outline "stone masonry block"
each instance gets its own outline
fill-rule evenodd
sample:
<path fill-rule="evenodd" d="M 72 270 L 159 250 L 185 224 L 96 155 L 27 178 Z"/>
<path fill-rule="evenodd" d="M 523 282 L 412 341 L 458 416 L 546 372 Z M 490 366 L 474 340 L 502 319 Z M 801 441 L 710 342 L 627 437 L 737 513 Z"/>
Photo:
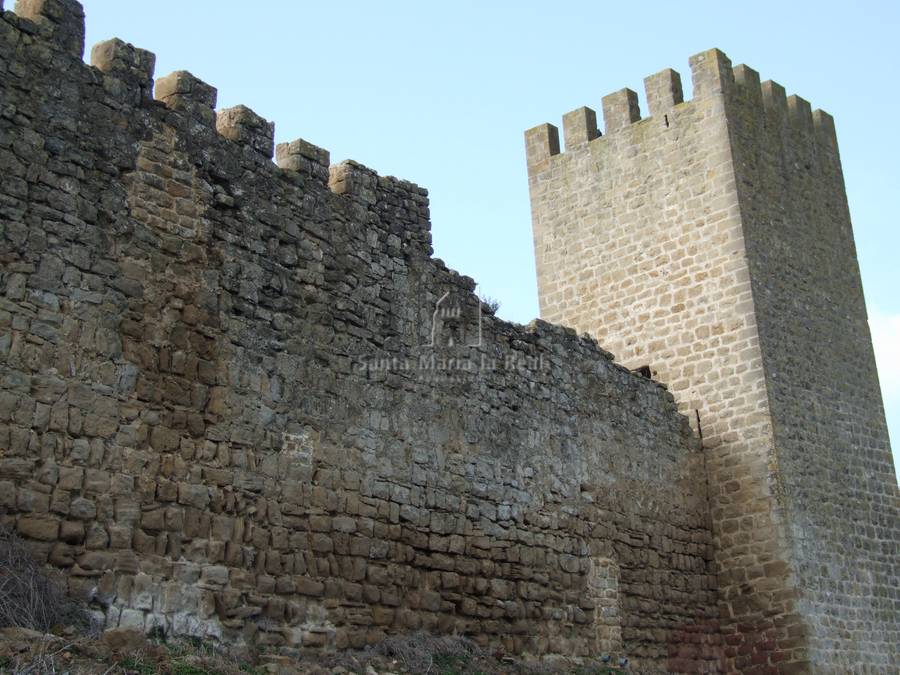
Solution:
<path fill-rule="evenodd" d="M 17 0 L 15 7 L 15 13 L 22 17 L 30 19 L 47 30 L 54 40 L 65 50 L 79 58 L 83 56 L 85 35 L 85 20 L 83 8 L 78 0 Z"/>
<path fill-rule="evenodd" d="M 356 162 L 348 160 L 330 168 L 329 183 L 330 189 L 337 194 L 347 195 L 364 204 L 374 204 L 376 200 L 376 194 L 377 176 L 372 170 Z"/>
<path fill-rule="evenodd" d="M 17 530 L 20 535 L 32 539 L 43 541 L 54 541 L 58 538 L 59 528 L 59 521 L 45 517 L 21 517 L 17 524 Z"/>
<path fill-rule="evenodd" d="M 244 105 L 240 105 L 219 111 L 216 118 L 216 128 L 221 135 L 235 142 L 248 146 L 268 159 L 271 159 L 274 146 L 274 123 L 266 120 Z"/>
<path fill-rule="evenodd" d="M 318 147 L 302 139 L 297 139 L 287 143 L 281 143 L 276 146 L 275 152 L 277 165 L 283 169 L 307 175 L 322 183 L 327 185 L 329 176 L 330 155 L 329 151 Z"/>
<path fill-rule="evenodd" d="M 559 136 L 559 132 L 557 127 L 551 124 L 545 123 L 532 128 L 525 132 L 527 162 L 529 167 L 546 160 L 551 156 L 558 155 L 560 151 Z"/>
<path fill-rule="evenodd" d="M 154 53 L 136 47 L 117 38 L 95 44 L 91 50 L 91 64 L 103 72 L 114 76 L 132 85 L 140 88 L 143 101 L 150 99 L 153 86 L 153 77 L 156 57 Z"/>
<path fill-rule="evenodd" d="M 828 113 L 819 109 L 817 109 L 812 112 L 813 125 L 817 136 L 820 142 L 834 149 L 837 148 L 836 132 L 833 117 Z"/>
<path fill-rule="evenodd" d="M 214 110 L 217 98 L 217 90 L 187 71 L 176 71 L 157 80 L 155 86 L 155 98 L 174 110 L 181 112 L 209 126 L 213 126 L 215 122 L 215 114 Z"/>
<path fill-rule="evenodd" d="M 665 69 L 644 79 L 644 84 L 648 107 L 648 111 L 651 116 L 663 114 L 676 105 L 683 102 L 683 92 L 681 80 L 679 73 L 672 69 Z"/>
<path fill-rule="evenodd" d="M 641 119 L 637 94 L 633 90 L 625 88 L 603 97 L 602 104 L 605 128 L 606 134 L 611 134 Z"/>
<path fill-rule="evenodd" d="M 747 90 L 760 90 L 760 80 L 759 73 L 755 70 L 743 64 L 739 64 L 733 68 L 734 79 L 736 84 L 739 88 Z"/>
<path fill-rule="evenodd" d="M 694 100 L 721 93 L 728 93 L 732 90 L 734 83 L 734 76 L 730 60 L 723 52 L 717 49 L 712 49 L 693 55 L 689 61 L 692 71 L 693 93 Z"/>
<path fill-rule="evenodd" d="M 791 125 L 804 133 L 812 133 L 813 127 L 813 123 L 811 107 L 810 103 L 801 97 L 796 95 L 792 95 L 787 98 L 788 115 Z"/>
<path fill-rule="evenodd" d="M 784 87 L 770 79 L 761 83 L 762 100 L 767 111 L 774 116 L 780 118 L 785 118 L 787 114 L 787 106 L 786 93 Z"/>
<path fill-rule="evenodd" d="M 187 71 L 176 71 L 159 79 L 156 83 L 155 98 L 166 103 L 171 99 L 181 99 L 213 108 L 217 98 L 217 90 L 204 82 Z"/>
<path fill-rule="evenodd" d="M 581 107 L 564 115 L 563 120 L 564 138 L 566 150 L 573 149 L 598 137 L 597 121 L 595 111 L 587 107 Z"/>

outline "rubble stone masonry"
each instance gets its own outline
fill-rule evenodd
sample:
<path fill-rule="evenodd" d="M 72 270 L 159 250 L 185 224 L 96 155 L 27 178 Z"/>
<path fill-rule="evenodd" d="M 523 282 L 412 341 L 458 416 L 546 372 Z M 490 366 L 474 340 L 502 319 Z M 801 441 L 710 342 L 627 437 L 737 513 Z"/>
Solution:
<path fill-rule="evenodd" d="M 431 257 L 427 191 L 350 162 L 329 166 L 329 153 L 301 139 L 273 148 L 273 125 L 243 106 L 215 112 L 216 90 L 183 70 L 154 81 L 154 55 L 116 39 L 96 45 L 83 63 L 84 14 L 75 0 L 23 0 L 0 17 L 0 520 L 16 530 L 38 557 L 64 570 L 71 592 L 89 601 L 106 627 L 122 626 L 243 641 L 282 651 L 360 647 L 391 633 L 422 629 L 466 634 L 487 645 L 519 653 L 628 656 L 640 672 L 704 672 L 718 669 L 722 653 L 704 453 L 667 387 L 629 372 L 589 337 L 539 321 L 525 327 L 497 320 L 474 294 L 474 283 Z M 736 474 L 716 496 L 717 511 L 747 492 L 737 463 L 715 460 Z M 757 445 L 763 462 L 773 427 L 761 416 Z M 749 417 L 765 394 L 759 385 L 745 395 Z M 769 579 L 782 574 L 775 557 L 758 561 Z M 727 536 L 746 537 L 743 513 Z M 735 378 L 760 372 L 757 358 Z M 741 334 L 747 350 L 758 349 L 754 336 Z"/>
<path fill-rule="evenodd" d="M 900 661 L 900 521 L 897 487 L 873 355 L 832 118 L 772 82 L 760 83 L 757 73 L 743 65 L 733 69 L 724 53 L 714 49 L 692 57 L 693 99 L 685 102 L 679 75 L 669 68 L 644 80 L 650 116 L 641 120 L 637 94 L 627 88 L 602 98 L 605 135 L 600 136 L 594 111 L 584 107 L 563 116 L 565 148 L 561 153 L 557 128 L 546 123 L 525 132 L 542 318 L 588 332 L 631 368 L 648 367 L 653 377 L 667 383 L 702 440 L 707 461 L 725 670 L 745 672 L 892 672 Z"/>

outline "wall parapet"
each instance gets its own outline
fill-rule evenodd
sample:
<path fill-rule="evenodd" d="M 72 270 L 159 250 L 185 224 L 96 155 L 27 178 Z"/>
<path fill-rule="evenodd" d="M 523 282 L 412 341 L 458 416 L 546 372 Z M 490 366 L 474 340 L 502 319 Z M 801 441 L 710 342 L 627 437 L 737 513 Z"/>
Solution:
<path fill-rule="evenodd" d="M 711 96 L 737 97 L 738 92 L 760 107 L 764 106 L 778 119 L 800 130 L 814 130 L 819 143 L 836 148 L 833 120 L 825 111 L 811 109 L 809 102 L 795 95 L 786 98 L 783 86 L 771 81 L 760 83 L 758 72 L 742 64 L 732 68 L 730 59 L 719 49 L 711 49 L 692 56 L 689 60 L 693 87 L 693 98 L 685 102 L 679 73 L 669 67 L 644 79 L 644 87 L 650 115 L 642 118 L 637 93 L 628 88 L 603 96 L 602 103 L 605 130 L 601 133 L 596 127 L 596 114 L 590 108 L 582 107 L 564 115 L 565 152 L 580 149 L 587 143 L 605 144 L 609 136 L 625 133 L 637 123 L 663 123 L 666 127 L 677 125 L 678 116 L 686 114 L 680 108 Z M 541 171 L 551 157 L 562 156 L 558 128 L 550 124 L 542 124 L 525 131 L 527 161 L 531 175 Z"/>

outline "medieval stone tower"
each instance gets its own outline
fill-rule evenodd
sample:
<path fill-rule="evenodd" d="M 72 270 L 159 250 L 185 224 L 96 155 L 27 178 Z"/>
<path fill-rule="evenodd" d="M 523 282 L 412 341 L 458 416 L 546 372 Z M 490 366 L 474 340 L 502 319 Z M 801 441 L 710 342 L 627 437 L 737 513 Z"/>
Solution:
<path fill-rule="evenodd" d="M 650 116 L 641 120 L 636 93 L 626 88 L 602 98 L 605 135 L 598 131 L 594 110 L 582 107 L 563 116 L 565 149 L 561 153 L 557 128 L 546 123 L 525 132 L 542 318 L 588 332 L 631 369 L 649 365 L 653 378 L 665 383 L 704 439 L 726 668 L 748 672 L 882 672 L 896 665 L 900 603 L 898 596 L 898 497 L 832 118 L 770 80 L 761 84 L 757 73 L 744 65 L 733 69 L 725 53 L 712 49 L 692 57 L 693 100 L 684 102 L 679 75 L 669 68 L 644 80 Z"/>

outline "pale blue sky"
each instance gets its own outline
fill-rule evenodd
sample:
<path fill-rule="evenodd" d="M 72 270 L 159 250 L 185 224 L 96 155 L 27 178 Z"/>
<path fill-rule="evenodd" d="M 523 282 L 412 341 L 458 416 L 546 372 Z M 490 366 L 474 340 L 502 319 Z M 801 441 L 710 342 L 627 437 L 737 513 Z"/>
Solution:
<path fill-rule="evenodd" d="M 900 133 L 895 129 L 900 101 L 900 3 L 892 2 L 599 2 L 408 2 L 244 2 L 217 0 L 126 2 L 119 0 L 85 0 L 88 45 L 115 36 L 157 53 L 157 76 L 185 68 L 218 88 L 220 107 L 243 103 L 275 123 L 278 142 L 301 137 L 330 150 L 333 162 L 348 158 L 429 188 L 436 255 L 480 283 L 480 292 L 502 301 L 501 316 L 524 323 L 538 314 L 522 134 L 525 129 L 547 120 L 558 125 L 563 113 L 585 104 L 599 111 L 602 95 L 627 86 L 642 93 L 642 77 L 669 66 L 681 72 L 689 97 L 689 55 L 714 46 L 724 50 L 736 65 L 742 62 L 834 115 L 892 437 L 900 444 L 900 230 L 896 225 L 900 178 Z"/>

